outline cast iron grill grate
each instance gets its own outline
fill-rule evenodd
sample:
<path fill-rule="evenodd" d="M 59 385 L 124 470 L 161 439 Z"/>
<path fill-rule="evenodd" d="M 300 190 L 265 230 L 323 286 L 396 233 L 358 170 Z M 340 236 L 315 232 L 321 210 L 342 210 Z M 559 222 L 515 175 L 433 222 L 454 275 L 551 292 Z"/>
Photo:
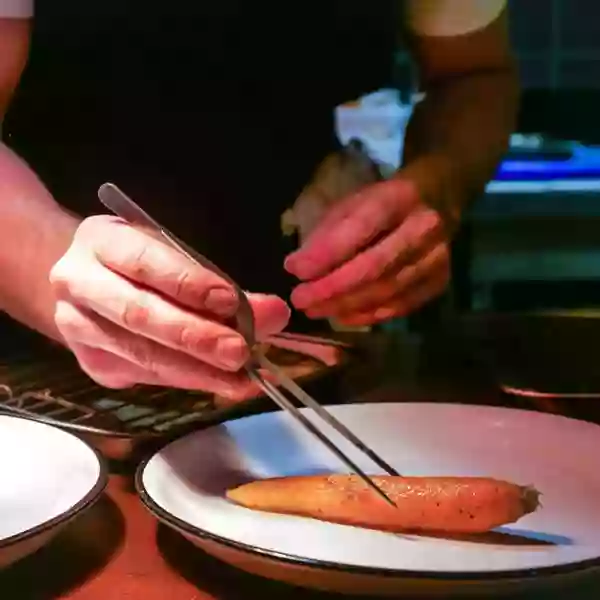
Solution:
<path fill-rule="evenodd" d="M 58 348 L 39 352 L 14 353 L 8 358 L 0 357 L 0 412 L 17 414 L 67 428 L 72 431 L 96 435 L 139 439 L 158 438 L 172 435 L 205 423 L 213 422 L 226 415 L 231 410 L 211 394 L 155 387 L 141 386 L 125 390 L 108 390 L 97 385 L 80 369 L 72 354 Z M 330 360 L 319 360 L 309 353 L 277 347 L 269 350 L 270 359 L 285 368 L 307 367 L 311 375 L 295 377 L 298 381 L 316 379 L 330 370 L 334 362 L 340 367 L 345 361 L 345 351 L 350 345 L 332 340 L 292 334 L 287 338 L 288 343 L 325 347 Z"/>
<path fill-rule="evenodd" d="M 53 422 L 77 430 L 114 435 L 153 436 L 163 435 L 178 427 L 201 421 L 216 410 L 214 397 L 210 395 L 157 388 L 138 387 L 127 390 L 107 390 L 98 386 L 81 371 L 73 360 L 65 357 L 60 360 L 33 358 L 27 361 L 11 361 L 11 365 L 0 367 L 0 411 L 9 412 Z"/>

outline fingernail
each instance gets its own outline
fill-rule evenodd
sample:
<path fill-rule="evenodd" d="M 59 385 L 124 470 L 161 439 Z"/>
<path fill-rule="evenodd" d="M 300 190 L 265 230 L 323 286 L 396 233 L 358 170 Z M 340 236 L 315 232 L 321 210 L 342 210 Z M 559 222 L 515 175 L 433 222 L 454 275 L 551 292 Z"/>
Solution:
<path fill-rule="evenodd" d="M 223 317 L 230 317 L 234 315 L 238 305 L 237 297 L 235 295 L 233 291 L 225 288 L 215 288 L 210 290 L 206 296 L 204 303 L 207 310 Z"/>
<path fill-rule="evenodd" d="M 289 254 L 284 261 L 284 269 L 290 273 L 295 274 L 296 259 L 296 255 L 294 254 Z"/>
<path fill-rule="evenodd" d="M 291 274 L 299 278 L 305 278 L 310 276 L 311 261 L 300 255 L 293 254 L 288 256 L 284 262 L 284 268 Z"/>
<path fill-rule="evenodd" d="M 234 370 L 240 370 L 249 357 L 248 348 L 245 342 L 240 336 L 233 335 L 220 338 L 217 344 L 216 352 L 219 362 L 226 368 Z"/>
<path fill-rule="evenodd" d="M 291 315 L 291 309 L 285 304 L 281 305 L 278 300 L 278 309 L 272 311 L 268 318 L 268 322 L 264 324 L 264 329 L 272 333 L 277 333 L 282 330 L 288 325 Z"/>
<path fill-rule="evenodd" d="M 291 295 L 291 301 L 295 308 L 302 310 L 307 308 L 311 303 L 311 297 L 310 293 L 303 288 L 298 287 L 294 290 Z"/>

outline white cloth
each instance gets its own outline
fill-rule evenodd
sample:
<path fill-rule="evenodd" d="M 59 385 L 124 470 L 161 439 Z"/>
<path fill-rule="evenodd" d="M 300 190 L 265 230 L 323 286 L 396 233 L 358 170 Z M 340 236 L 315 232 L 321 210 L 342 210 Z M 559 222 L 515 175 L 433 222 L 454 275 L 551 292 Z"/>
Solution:
<path fill-rule="evenodd" d="M 34 12 L 34 0 L 0 0 L 0 18 L 29 18 L 33 16 Z"/>
<path fill-rule="evenodd" d="M 506 6 L 507 0 L 409 0 L 404 4 L 408 28 L 419 34 L 429 36 L 458 36 L 484 28 L 495 20 Z"/>

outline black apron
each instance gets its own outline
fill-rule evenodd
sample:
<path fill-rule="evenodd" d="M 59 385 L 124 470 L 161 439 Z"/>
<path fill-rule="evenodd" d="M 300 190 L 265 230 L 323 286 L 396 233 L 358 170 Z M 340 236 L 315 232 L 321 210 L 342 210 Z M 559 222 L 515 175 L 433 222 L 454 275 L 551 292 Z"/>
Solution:
<path fill-rule="evenodd" d="M 30 61 L 3 127 L 8 143 L 29 162 L 61 204 L 85 216 L 103 212 L 95 194 L 101 183 L 111 180 L 184 239 L 213 260 L 250 290 L 288 294 L 291 282 L 281 267 L 287 248 L 280 232 L 279 215 L 292 203 L 320 160 L 335 147 L 333 113 L 334 105 L 389 84 L 396 27 L 392 0 L 308 0 L 295 3 L 233 0 L 206 2 L 193 0 L 38 0 Z"/>

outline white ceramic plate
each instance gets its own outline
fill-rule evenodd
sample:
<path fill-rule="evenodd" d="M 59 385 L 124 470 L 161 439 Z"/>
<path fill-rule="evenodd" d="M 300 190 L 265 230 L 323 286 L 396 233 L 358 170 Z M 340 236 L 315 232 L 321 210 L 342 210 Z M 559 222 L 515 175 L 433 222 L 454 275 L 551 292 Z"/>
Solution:
<path fill-rule="evenodd" d="M 53 538 L 60 528 L 97 500 L 106 486 L 107 474 L 97 453 L 83 441 L 71 434 L 45 424 L 15 416 L 0 415 L 0 569 L 33 552 Z"/>
<path fill-rule="evenodd" d="M 345 471 L 338 460 L 301 428 L 286 414 L 279 412 L 245 418 L 198 432 L 169 444 L 139 468 L 136 484 L 144 502 L 162 521 L 175 528 L 205 550 L 245 570 L 294 583 L 341 591 L 392 594 L 421 591 L 446 593 L 468 581 L 470 590 L 492 582 L 495 590 L 509 583 L 521 583 L 593 569 L 600 554 L 600 426 L 547 414 L 502 408 L 443 404 L 364 404 L 329 407 L 337 416 L 404 475 L 444 475 L 489 476 L 536 486 L 542 493 L 543 508 L 515 523 L 481 539 L 455 540 L 389 534 L 298 517 L 261 513 L 237 506 L 224 499 L 225 490 L 251 479 L 312 473 Z M 330 427 L 321 426 L 369 472 L 375 472 L 366 458 L 353 451 Z"/>

